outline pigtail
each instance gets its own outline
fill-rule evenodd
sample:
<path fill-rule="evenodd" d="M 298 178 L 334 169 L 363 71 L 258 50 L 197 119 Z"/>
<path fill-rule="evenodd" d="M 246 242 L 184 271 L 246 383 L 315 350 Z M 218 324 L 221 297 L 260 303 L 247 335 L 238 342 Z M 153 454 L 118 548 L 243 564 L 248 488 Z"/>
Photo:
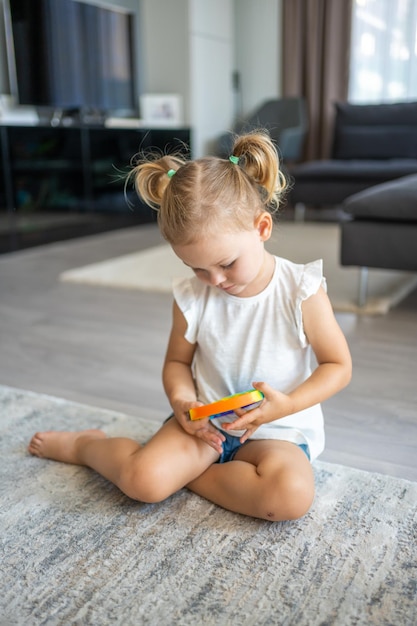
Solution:
<path fill-rule="evenodd" d="M 171 184 L 171 180 L 176 171 L 186 162 L 178 155 L 170 155 L 157 158 L 149 159 L 145 158 L 132 168 L 128 178 L 133 181 L 135 189 L 140 198 L 148 205 L 155 209 L 159 209 L 167 187 Z"/>
<path fill-rule="evenodd" d="M 278 208 L 281 199 L 287 186 L 286 180 L 280 168 L 278 152 L 268 133 L 261 130 L 256 130 L 250 133 L 236 137 L 233 146 L 233 155 L 239 158 L 239 167 L 243 169 L 250 178 L 264 191 L 263 196 L 264 204 L 273 208 Z"/>

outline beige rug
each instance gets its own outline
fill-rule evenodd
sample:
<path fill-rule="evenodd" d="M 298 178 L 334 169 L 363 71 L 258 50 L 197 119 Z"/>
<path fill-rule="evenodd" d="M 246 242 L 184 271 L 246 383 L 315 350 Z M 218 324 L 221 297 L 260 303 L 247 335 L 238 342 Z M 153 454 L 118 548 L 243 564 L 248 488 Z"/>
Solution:
<path fill-rule="evenodd" d="M 322 258 L 324 262 L 324 272 L 327 279 L 328 292 L 335 311 L 368 314 L 384 314 L 399 302 L 417 286 L 417 274 L 369 269 L 368 294 L 366 305 L 361 308 L 357 306 L 359 268 L 341 268 L 339 261 L 339 246 L 340 232 L 338 224 L 320 223 L 304 223 L 284 222 L 277 225 L 267 247 L 273 253 L 300 263 Z M 166 243 L 137 253 L 127 255 L 67 271 L 60 276 L 63 281 L 132 289 L 137 289 L 170 292 L 173 277 L 191 276 L 192 272 L 178 259 Z"/>
<path fill-rule="evenodd" d="M 160 504 L 133 502 L 91 470 L 32 457 L 25 450 L 32 433 L 52 427 L 60 430 L 102 427 L 108 434 L 134 437 L 143 443 L 157 427 L 146 419 L 147 411 L 139 409 L 131 416 L 0 385 L 0 451 L 1 457 L 0 506 L 0 625 L 5 626 L 397 626 L 417 625 L 416 587 L 417 583 L 417 483 L 315 460 L 316 498 L 307 516 L 294 522 L 271 523 L 231 513 L 183 489 Z"/>

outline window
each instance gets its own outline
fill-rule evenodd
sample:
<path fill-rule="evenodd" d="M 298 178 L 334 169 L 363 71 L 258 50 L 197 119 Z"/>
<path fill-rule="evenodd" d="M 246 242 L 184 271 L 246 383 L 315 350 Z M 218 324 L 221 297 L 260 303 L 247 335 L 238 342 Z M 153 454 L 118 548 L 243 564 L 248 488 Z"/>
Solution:
<path fill-rule="evenodd" d="M 349 101 L 357 103 L 390 102 L 417 99 L 417 0 L 354 0 L 353 5 L 349 91 Z"/>

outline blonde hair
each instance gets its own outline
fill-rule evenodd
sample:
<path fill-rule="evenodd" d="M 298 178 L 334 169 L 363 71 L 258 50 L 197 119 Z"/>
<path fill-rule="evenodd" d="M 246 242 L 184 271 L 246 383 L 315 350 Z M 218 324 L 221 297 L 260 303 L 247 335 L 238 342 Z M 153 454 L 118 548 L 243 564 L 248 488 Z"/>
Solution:
<path fill-rule="evenodd" d="M 143 158 L 131 171 L 137 193 L 146 204 L 158 210 L 158 223 L 163 237 L 172 245 L 186 245 L 205 235 L 214 234 L 218 229 L 235 231 L 251 229 L 257 216 L 265 210 L 274 213 L 278 208 L 287 183 L 280 169 L 277 151 L 267 131 L 259 130 L 235 138 L 233 146 L 233 160 L 214 157 L 206 157 L 195 160 L 187 160 L 179 154 Z"/>

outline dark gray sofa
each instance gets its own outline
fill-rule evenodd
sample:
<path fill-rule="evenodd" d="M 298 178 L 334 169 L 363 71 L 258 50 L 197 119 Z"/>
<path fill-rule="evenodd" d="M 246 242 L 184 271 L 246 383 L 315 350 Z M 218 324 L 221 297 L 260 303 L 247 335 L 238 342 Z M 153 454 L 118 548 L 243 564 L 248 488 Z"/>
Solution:
<path fill-rule="evenodd" d="M 293 185 L 289 198 L 290 203 L 302 210 L 304 206 L 321 207 L 340 205 L 347 197 L 370 187 L 417 172 L 417 101 L 390 104 L 358 105 L 343 103 L 335 103 L 336 110 L 332 154 L 331 159 L 306 162 L 294 166 L 290 172 L 293 179 Z"/>
<path fill-rule="evenodd" d="M 342 207 L 350 219 L 341 223 L 341 239 L 340 258 L 342 266 L 357 266 L 361 268 L 358 300 L 360 305 L 365 304 L 368 268 L 388 269 L 417 272 L 417 174 L 375 186 L 347 198 Z"/>

